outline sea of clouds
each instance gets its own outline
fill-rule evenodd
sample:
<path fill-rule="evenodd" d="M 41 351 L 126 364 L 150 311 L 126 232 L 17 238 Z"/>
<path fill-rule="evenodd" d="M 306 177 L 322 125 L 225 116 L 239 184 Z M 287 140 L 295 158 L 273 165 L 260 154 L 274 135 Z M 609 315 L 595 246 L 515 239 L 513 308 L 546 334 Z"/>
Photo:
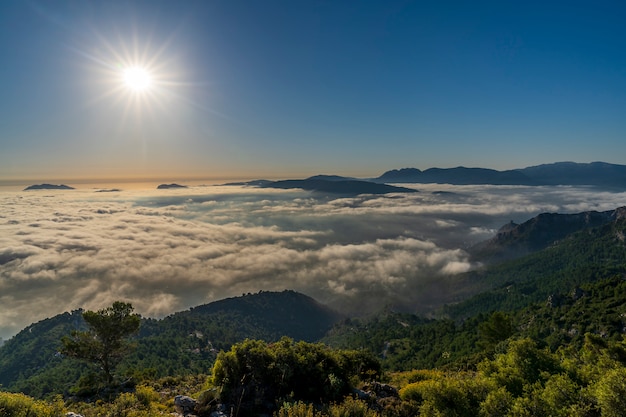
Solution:
<path fill-rule="evenodd" d="M 388 304 L 423 313 L 447 300 L 443 278 L 472 269 L 466 248 L 495 234 L 498 228 L 511 220 L 520 223 L 542 212 L 572 213 L 590 210 L 610 210 L 626 205 L 626 193 L 572 187 L 465 186 L 413 185 L 420 193 L 332 198 L 298 190 L 277 190 L 235 186 L 206 186 L 175 190 L 127 190 L 104 192 L 88 188 L 75 190 L 0 191 L 0 336 L 6 339 L 33 322 L 76 308 L 100 309 L 117 300 L 130 301 L 143 316 L 158 317 L 223 298 L 261 290 L 295 289 L 349 314 L 372 312 Z"/>

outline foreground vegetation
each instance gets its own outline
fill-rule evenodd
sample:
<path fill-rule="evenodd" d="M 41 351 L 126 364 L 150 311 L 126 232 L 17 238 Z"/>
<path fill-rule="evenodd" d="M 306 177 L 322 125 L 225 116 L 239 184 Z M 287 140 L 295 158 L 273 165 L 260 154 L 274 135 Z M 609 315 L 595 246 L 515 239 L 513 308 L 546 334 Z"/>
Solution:
<path fill-rule="evenodd" d="M 456 371 L 420 370 L 389 374 L 385 377 L 390 384 L 400 389 L 398 395 L 380 396 L 355 389 L 373 387 L 372 379 L 381 378 L 379 364 L 366 352 L 333 350 L 318 344 L 312 344 L 284 339 L 274 344 L 248 340 L 221 354 L 208 377 L 166 378 L 145 382 L 125 392 L 121 392 L 107 400 L 79 401 L 75 398 L 65 399 L 37 400 L 20 393 L 0 392 L 0 415 L 8 417 L 21 416 L 61 417 L 70 411 L 89 417 L 103 416 L 146 417 L 167 415 L 174 410 L 174 397 L 182 393 L 198 398 L 194 413 L 199 416 L 207 416 L 216 411 L 235 416 L 270 415 L 281 417 L 387 416 L 392 417 L 425 416 L 540 416 L 619 417 L 626 408 L 626 341 L 610 342 L 598 336 L 587 335 L 580 349 L 563 348 L 554 353 L 529 338 L 512 339 L 499 343 L 493 356 L 480 362 L 475 370 Z"/>

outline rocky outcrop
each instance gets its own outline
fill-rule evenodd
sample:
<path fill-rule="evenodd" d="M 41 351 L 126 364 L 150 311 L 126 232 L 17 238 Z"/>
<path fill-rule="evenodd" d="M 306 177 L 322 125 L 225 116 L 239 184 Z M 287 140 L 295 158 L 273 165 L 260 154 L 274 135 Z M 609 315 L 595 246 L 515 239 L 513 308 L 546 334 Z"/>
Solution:
<path fill-rule="evenodd" d="M 390 385 L 374 381 L 365 385 L 362 390 L 370 396 L 374 396 L 377 398 L 381 398 L 394 397 L 398 398 L 399 396 L 398 390 L 394 387 Z"/>
<path fill-rule="evenodd" d="M 195 409 L 197 404 L 196 400 L 190 397 L 183 395 L 177 395 L 174 400 L 174 403 L 176 411 L 179 415 L 190 417 L 195 415 Z"/>
<path fill-rule="evenodd" d="M 398 390 L 394 386 L 373 381 L 363 386 L 361 389 L 355 389 L 353 392 L 354 396 L 360 400 L 367 402 L 370 408 L 379 412 L 390 408 L 392 409 L 397 407 L 401 402 Z"/>

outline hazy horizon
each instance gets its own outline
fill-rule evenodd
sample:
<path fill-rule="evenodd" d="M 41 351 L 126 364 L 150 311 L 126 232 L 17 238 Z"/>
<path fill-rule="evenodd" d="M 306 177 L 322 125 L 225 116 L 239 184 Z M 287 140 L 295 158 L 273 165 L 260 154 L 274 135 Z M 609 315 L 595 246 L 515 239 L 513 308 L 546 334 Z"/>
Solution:
<path fill-rule="evenodd" d="M 461 167 L 472 168 L 493 169 L 499 171 L 503 171 L 527 168 L 535 165 L 510 167 L 505 169 L 500 169 L 489 166 L 471 166 L 462 164 L 451 166 L 430 166 L 426 167 L 406 166 L 390 167 L 384 171 L 376 172 L 364 169 L 358 170 L 359 173 L 338 171 L 328 172 L 318 171 L 286 173 L 279 175 L 269 173 L 265 176 L 262 172 L 256 175 L 221 176 L 217 175 L 211 176 L 188 176 L 177 174 L 167 175 L 161 174 L 150 177 L 91 177 L 87 176 L 71 177 L 44 177 L 0 178 L 0 187 L 14 187 L 27 186 L 35 184 L 48 183 L 83 186 L 108 187 L 130 185 L 132 189 L 141 188 L 148 188 L 163 183 L 179 183 L 183 185 L 220 185 L 233 182 L 244 182 L 262 179 L 269 180 L 302 179 L 317 175 L 336 175 L 364 180 L 376 178 L 388 171 L 407 168 L 416 168 L 423 171 L 432 168 L 444 169 Z M 587 164 L 600 162 L 616 165 L 608 161 L 590 161 L 586 162 L 574 161 L 554 161 L 539 165 L 549 165 L 557 163 L 570 163 Z"/>

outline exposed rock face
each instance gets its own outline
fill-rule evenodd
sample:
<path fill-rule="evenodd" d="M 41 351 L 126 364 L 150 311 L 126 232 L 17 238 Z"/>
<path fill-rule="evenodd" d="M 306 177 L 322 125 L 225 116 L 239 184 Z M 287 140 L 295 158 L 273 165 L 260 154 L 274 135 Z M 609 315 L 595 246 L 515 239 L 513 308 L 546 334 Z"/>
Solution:
<path fill-rule="evenodd" d="M 176 408 L 177 413 L 181 414 L 184 416 L 193 416 L 197 402 L 196 400 L 190 397 L 182 395 L 177 395 L 174 400 L 175 410 Z"/>

